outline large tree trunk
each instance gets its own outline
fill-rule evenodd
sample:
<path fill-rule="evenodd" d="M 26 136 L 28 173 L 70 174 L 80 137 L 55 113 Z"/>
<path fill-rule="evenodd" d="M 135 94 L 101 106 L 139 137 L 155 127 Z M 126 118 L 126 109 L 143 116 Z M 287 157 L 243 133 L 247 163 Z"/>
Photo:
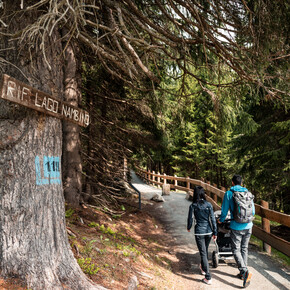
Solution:
<path fill-rule="evenodd" d="M 82 177 L 82 166 L 80 154 L 80 130 L 79 126 L 70 122 L 63 121 L 63 170 L 64 192 L 66 202 L 75 206 L 79 206 L 82 187 L 81 179 Z M 81 75 L 79 74 L 78 63 L 79 60 L 76 59 L 76 53 L 71 44 L 72 43 L 64 42 L 65 52 L 64 80 L 65 90 L 64 97 L 67 102 L 77 107 L 81 101 L 80 82 Z"/>
<path fill-rule="evenodd" d="M 66 231 L 63 189 L 61 179 L 62 131 L 61 121 L 29 109 L 0 100 L 0 269 L 2 277 L 16 276 L 26 281 L 28 289 L 104 289 L 93 284 L 83 273 L 75 260 L 69 244 Z M 9 49 L 3 57 L 12 64 L 1 68 L 6 73 L 36 88 L 61 98 L 64 94 L 62 48 L 58 33 L 53 33 L 47 41 L 45 54 L 50 65 L 50 69 L 42 54 L 34 52 L 32 59 L 34 63 L 29 63 L 29 55 L 25 55 L 25 51 L 19 49 L 16 42 L 3 39 L 0 44 L 2 49 Z M 21 28 L 23 24 L 32 20 L 35 15 L 24 15 L 20 17 L 13 17 L 6 32 L 14 32 Z M 7 12 L 9 14 L 18 8 L 19 2 L 14 4 L 8 3 Z M 15 68 L 17 65 L 22 72 Z"/>

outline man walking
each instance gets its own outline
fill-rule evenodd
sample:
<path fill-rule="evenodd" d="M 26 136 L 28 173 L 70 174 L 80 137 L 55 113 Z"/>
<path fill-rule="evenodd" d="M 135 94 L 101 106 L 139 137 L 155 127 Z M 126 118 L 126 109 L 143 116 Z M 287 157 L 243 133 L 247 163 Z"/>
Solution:
<path fill-rule="evenodd" d="M 250 283 L 250 280 L 252 276 L 247 267 L 248 253 L 248 246 L 252 231 L 252 227 L 253 225 L 252 221 L 254 218 L 255 213 L 255 209 L 252 195 L 246 188 L 241 186 L 242 182 L 242 177 L 239 175 L 234 175 L 232 179 L 232 186 L 229 191 L 225 193 L 222 205 L 221 214 L 218 222 L 224 222 L 228 212 L 230 209 L 231 217 L 230 227 L 231 229 L 231 241 L 232 251 L 240 273 L 238 274 L 239 278 L 243 279 L 243 288 L 247 287 Z"/>

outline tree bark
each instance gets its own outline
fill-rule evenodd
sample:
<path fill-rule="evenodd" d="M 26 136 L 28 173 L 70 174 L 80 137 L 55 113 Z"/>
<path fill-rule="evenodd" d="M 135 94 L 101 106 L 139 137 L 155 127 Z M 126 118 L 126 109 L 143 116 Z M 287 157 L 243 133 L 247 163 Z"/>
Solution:
<path fill-rule="evenodd" d="M 66 202 L 74 206 L 79 206 L 80 199 L 82 188 L 82 165 L 80 153 L 80 130 L 79 126 L 67 121 L 63 121 L 63 171 L 64 193 Z M 64 94 L 64 100 L 77 107 L 81 101 L 80 82 L 81 75 L 78 72 L 78 62 L 76 58 L 76 54 L 71 43 L 67 42 L 64 42 L 65 51 L 64 80 L 65 89 Z"/>
<path fill-rule="evenodd" d="M 73 255 L 67 238 L 63 190 L 61 178 L 62 136 L 62 125 L 60 120 L 8 102 L 0 99 L 0 263 L 0 272 L 3 277 L 15 276 L 24 280 L 29 289 L 105 289 L 92 283 L 83 273 Z M 20 50 L 17 42 L 2 38 L 0 42 L 2 57 L 12 64 L 2 68 L 5 72 L 15 78 L 56 97 L 62 98 L 64 92 L 63 79 L 63 71 L 62 48 L 59 34 L 55 31 L 45 43 L 45 54 L 47 62 L 44 58 L 43 52 L 34 50 L 31 59 L 27 50 Z M 33 20 L 36 15 L 23 14 L 22 17 L 12 17 L 6 32 L 13 33 L 20 30 L 26 24 Z M 6 3 L 7 16 L 17 10 L 19 5 L 18 0 L 16 4 Z"/>

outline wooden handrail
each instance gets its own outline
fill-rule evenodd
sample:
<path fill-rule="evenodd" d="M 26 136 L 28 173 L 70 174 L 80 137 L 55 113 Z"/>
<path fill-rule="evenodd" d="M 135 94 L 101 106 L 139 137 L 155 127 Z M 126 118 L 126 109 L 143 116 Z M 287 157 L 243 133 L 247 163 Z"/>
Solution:
<path fill-rule="evenodd" d="M 286 255 L 290 257 L 290 244 L 289 242 L 274 235 L 270 233 L 268 233 L 261 228 L 255 225 L 253 227 L 253 235 L 255 236 L 259 239 L 265 242 L 274 248 L 278 250 Z"/>
<path fill-rule="evenodd" d="M 220 198 L 223 199 L 225 192 L 225 190 L 218 189 L 218 188 L 208 183 L 199 180 L 183 177 L 179 177 L 159 174 L 150 172 L 137 167 L 139 172 L 144 173 L 141 176 L 150 182 L 161 186 L 165 183 L 152 180 L 151 176 L 158 177 L 159 180 L 163 179 L 163 181 L 170 180 L 174 181 L 174 184 L 170 184 L 170 188 L 175 189 L 181 190 L 187 192 L 192 191 L 190 185 L 199 185 L 203 187 L 207 193 L 211 193 Z M 254 225 L 253 228 L 253 234 L 264 242 L 275 248 L 290 257 L 290 243 L 270 233 L 268 233 L 259 227 Z M 264 218 L 278 223 L 286 226 L 290 228 L 290 215 L 285 214 L 281 213 L 265 208 L 261 205 L 255 204 L 255 210 L 256 214 Z M 213 206 L 214 210 L 220 210 L 221 208 L 208 194 L 207 199 Z M 191 184 L 187 187 L 178 185 L 178 182 L 183 182 Z M 147 179 L 146 174 L 148 177 Z"/>
<path fill-rule="evenodd" d="M 290 227 L 290 215 L 285 214 L 281 213 L 262 207 L 261 205 L 255 204 L 255 208 L 256 214 L 262 217 L 276 222 L 284 225 Z"/>

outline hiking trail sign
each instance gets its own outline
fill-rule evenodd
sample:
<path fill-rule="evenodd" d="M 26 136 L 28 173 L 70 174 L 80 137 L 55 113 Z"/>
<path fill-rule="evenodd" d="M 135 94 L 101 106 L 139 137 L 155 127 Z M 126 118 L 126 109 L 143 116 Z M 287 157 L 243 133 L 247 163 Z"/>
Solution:
<path fill-rule="evenodd" d="M 0 98 L 7 100 L 12 102 L 35 110 L 52 116 L 57 118 L 66 120 L 77 124 L 84 127 L 88 126 L 90 122 L 90 118 L 89 113 L 77 107 L 70 105 L 69 103 L 53 97 L 24 83 L 4 74 L 1 80 L 0 85 Z"/>

